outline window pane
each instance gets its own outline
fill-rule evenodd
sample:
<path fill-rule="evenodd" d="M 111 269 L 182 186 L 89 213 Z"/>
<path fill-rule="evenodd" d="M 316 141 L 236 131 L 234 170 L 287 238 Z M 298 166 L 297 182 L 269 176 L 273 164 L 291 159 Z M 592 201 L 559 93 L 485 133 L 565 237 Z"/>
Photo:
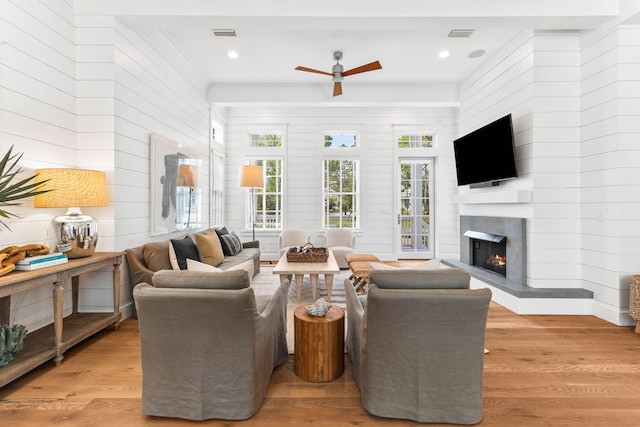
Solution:
<path fill-rule="evenodd" d="M 257 230 L 262 229 L 282 229 L 282 190 L 283 186 L 282 163 L 282 159 L 263 159 L 259 160 L 252 160 L 250 164 L 262 166 L 263 168 L 265 187 L 254 189 L 254 200 L 251 199 L 251 193 L 249 193 L 247 201 L 247 228 L 251 229 L 253 216 L 250 209 L 255 208 L 255 227 Z"/>
<path fill-rule="evenodd" d="M 251 147 L 282 147 L 282 134 L 251 134 Z"/>
<path fill-rule="evenodd" d="M 329 134 L 325 134 L 324 139 L 324 147 L 341 148 L 349 148 L 357 146 L 357 135 L 354 133 L 333 133 Z"/>
<path fill-rule="evenodd" d="M 358 196 L 357 189 L 358 187 L 357 160 L 323 160 L 324 175 L 323 190 L 324 194 L 323 199 L 324 206 L 323 213 L 324 217 L 323 222 L 325 228 L 358 228 L 357 218 L 357 204 Z"/>
<path fill-rule="evenodd" d="M 397 142 L 398 144 L 398 148 L 428 148 L 433 146 L 433 135 L 412 134 L 408 135 L 400 135 Z"/>

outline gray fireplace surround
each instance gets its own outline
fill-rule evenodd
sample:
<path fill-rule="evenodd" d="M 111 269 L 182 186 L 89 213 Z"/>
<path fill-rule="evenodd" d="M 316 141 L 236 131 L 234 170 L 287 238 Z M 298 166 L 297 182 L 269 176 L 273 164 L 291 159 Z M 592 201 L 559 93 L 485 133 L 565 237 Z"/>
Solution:
<path fill-rule="evenodd" d="M 460 215 L 460 260 L 442 260 L 449 266 L 462 268 L 469 272 L 473 277 L 519 298 L 593 298 L 592 292 L 583 289 L 571 288 L 535 288 L 527 286 L 526 259 L 526 218 L 474 216 Z M 473 265 L 472 238 L 464 235 L 471 235 L 482 233 L 506 237 L 506 254 L 507 260 L 506 277 L 494 272 Z"/>

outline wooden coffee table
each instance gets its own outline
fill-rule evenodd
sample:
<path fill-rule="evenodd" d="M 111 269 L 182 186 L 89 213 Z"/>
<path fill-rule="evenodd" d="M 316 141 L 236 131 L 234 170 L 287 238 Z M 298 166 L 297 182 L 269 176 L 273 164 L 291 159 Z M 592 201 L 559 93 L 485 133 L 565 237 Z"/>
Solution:
<path fill-rule="evenodd" d="M 281 280 L 286 279 L 290 280 L 294 275 L 297 294 L 297 301 L 299 304 L 301 295 L 303 278 L 305 274 L 309 274 L 312 293 L 312 301 L 316 301 L 316 293 L 319 274 L 324 274 L 329 301 L 331 300 L 331 296 L 333 280 L 333 276 L 340 273 L 340 269 L 332 252 L 330 251 L 326 262 L 290 262 L 287 260 L 286 253 L 281 257 L 273 271 L 273 274 L 279 274 Z"/>

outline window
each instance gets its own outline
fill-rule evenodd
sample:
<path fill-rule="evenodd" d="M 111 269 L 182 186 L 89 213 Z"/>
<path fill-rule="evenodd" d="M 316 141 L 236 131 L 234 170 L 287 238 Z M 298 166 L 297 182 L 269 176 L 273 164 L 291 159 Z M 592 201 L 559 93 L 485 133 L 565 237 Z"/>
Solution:
<path fill-rule="evenodd" d="M 428 148 L 433 147 L 433 135 L 421 134 L 402 134 L 398 136 L 397 145 L 398 143 L 398 148 Z"/>
<path fill-rule="evenodd" d="M 219 226 L 224 224 L 223 212 L 224 210 L 224 156 L 212 150 L 211 159 L 211 216 L 210 223 L 215 226 Z"/>
<path fill-rule="evenodd" d="M 251 208 L 255 206 L 255 230 L 277 230 L 282 229 L 283 223 L 282 213 L 283 199 L 283 182 L 282 159 L 256 159 L 248 162 L 249 165 L 263 166 L 264 182 L 264 188 L 257 188 L 252 192 L 248 192 L 247 215 L 247 229 L 252 228 L 252 222 Z M 251 193 L 255 198 L 251 201 Z"/>
<path fill-rule="evenodd" d="M 324 146 L 328 148 L 350 148 L 357 147 L 357 134 L 353 133 L 326 133 L 324 136 Z"/>
<path fill-rule="evenodd" d="M 358 160 L 348 159 L 328 159 L 323 161 L 323 224 L 324 228 L 346 228 L 353 229 L 358 228 L 358 164 Z"/>
<path fill-rule="evenodd" d="M 283 139 L 282 134 L 274 133 L 251 133 L 250 136 L 250 143 L 251 147 L 260 147 L 269 148 L 282 147 L 282 143 Z"/>

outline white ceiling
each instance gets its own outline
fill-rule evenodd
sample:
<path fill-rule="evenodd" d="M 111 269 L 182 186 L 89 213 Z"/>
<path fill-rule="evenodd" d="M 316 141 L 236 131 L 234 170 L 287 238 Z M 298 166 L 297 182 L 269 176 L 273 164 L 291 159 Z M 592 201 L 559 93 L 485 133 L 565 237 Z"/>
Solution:
<path fill-rule="evenodd" d="M 330 72 L 335 50 L 341 50 L 345 56 L 341 62 L 346 70 L 377 60 L 382 64 L 383 69 L 347 77 L 343 83 L 343 92 L 348 93 L 350 85 L 364 84 L 401 85 L 444 83 L 459 83 L 522 29 L 571 30 L 587 30 L 595 28 L 618 16 L 620 9 L 619 0 L 588 1 L 584 0 L 453 0 L 441 1 L 407 0 L 384 1 L 372 0 L 237 0 L 233 1 L 195 0 L 170 1 L 166 0 L 75 0 L 76 13 L 95 15 L 115 15 L 130 27 L 161 28 L 171 35 L 205 80 L 216 86 L 245 84 L 265 86 L 291 85 L 295 86 L 320 85 L 331 93 L 332 87 L 331 77 L 293 70 L 298 65 Z M 474 29 L 470 38 L 448 38 L 452 29 Z M 238 37 L 214 37 L 212 28 L 236 30 Z M 469 53 L 480 49 L 487 52 L 475 60 L 468 57 Z M 440 59 L 437 54 L 444 49 L 451 52 L 448 58 Z M 229 50 L 237 51 L 239 57 L 235 60 L 226 56 Z"/>

